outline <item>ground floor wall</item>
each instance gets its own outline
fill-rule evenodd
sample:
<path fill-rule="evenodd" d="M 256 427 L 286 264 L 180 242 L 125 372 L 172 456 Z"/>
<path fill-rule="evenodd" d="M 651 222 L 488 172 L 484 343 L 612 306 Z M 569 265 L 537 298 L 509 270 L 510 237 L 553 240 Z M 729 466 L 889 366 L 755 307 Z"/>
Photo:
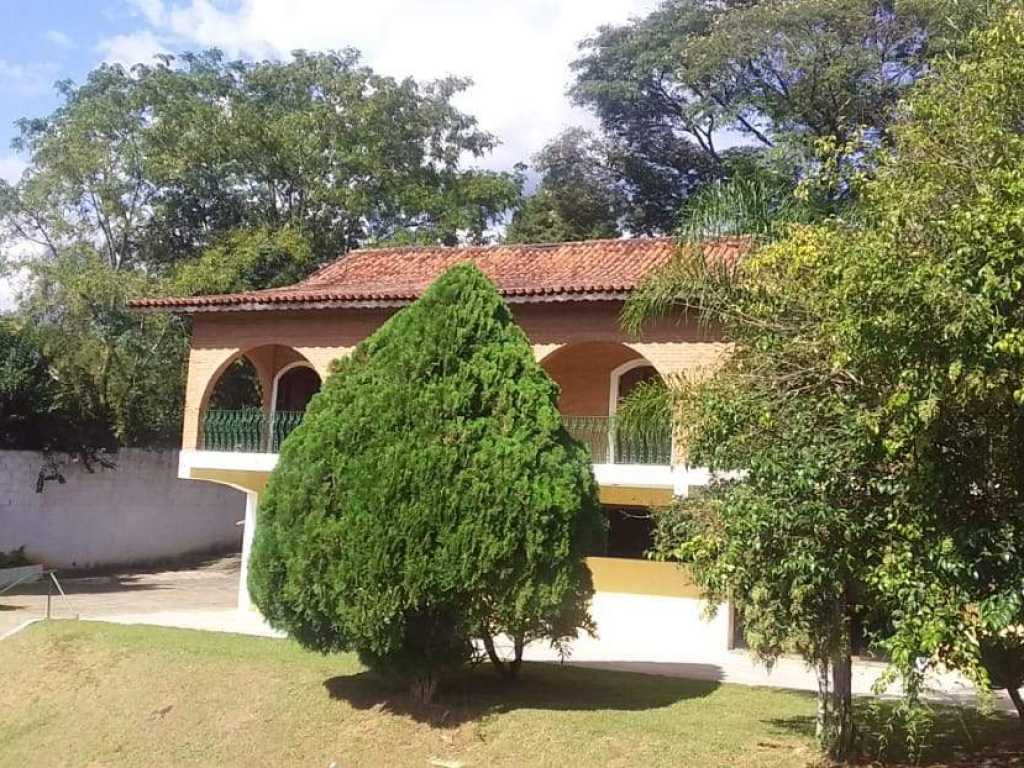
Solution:
<path fill-rule="evenodd" d="M 597 628 L 593 636 L 584 634 L 569 644 L 564 658 L 546 642 L 534 642 L 525 649 L 524 658 L 530 661 L 566 661 L 642 671 L 645 664 L 661 665 L 663 673 L 668 665 L 678 665 L 678 671 L 686 671 L 686 676 L 704 679 L 719 679 L 721 661 L 730 651 L 731 624 L 729 607 L 723 605 L 710 617 L 707 602 L 695 597 L 677 597 L 596 591 L 589 610 Z M 501 638 L 497 644 L 499 653 L 509 659 L 512 655 L 512 644 L 507 638 Z"/>
<path fill-rule="evenodd" d="M 131 449 L 120 452 L 115 458 L 116 468 L 89 472 L 77 463 L 65 463 L 60 470 L 66 482 L 48 481 L 40 494 L 35 491 L 43 456 L 29 451 L 0 451 L 0 553 L 24 546 L 29 557 L 56 568 L 81 568 L 119 564 L 144 564 L 200 552 L 227 551 L 241 546 L 246 497 L 238 491 L 220 484 L 178 479 L 178 451 L 159 452 Z"/>

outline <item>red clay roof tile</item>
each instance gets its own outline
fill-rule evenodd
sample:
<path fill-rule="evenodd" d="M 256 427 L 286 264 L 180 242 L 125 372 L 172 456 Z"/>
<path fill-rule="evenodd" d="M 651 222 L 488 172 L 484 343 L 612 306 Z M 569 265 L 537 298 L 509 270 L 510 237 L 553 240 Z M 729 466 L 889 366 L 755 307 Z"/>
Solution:
<path fill-rule="evenodd" d="M 456 263 L 472 260 L 495 284 L 503 296 L 513 301 L 594 300 L 623 298 L 653 269 L 669 261 L 677 249 L 673 238 L 637 238 L 529 245 L 388 247 L 354 251 L 328 264 L 298 284 L 275 289 L 195 297 L 138 299 L 129 303 L 136 309 L 167 309 L 184 313 L 224 310 L 303 308 L 402 304 L 415 300 L 435 279 Z M 743 249 L 742 240 L 721 240 L 705 248 L 709 258 L 733 262 Z"/>

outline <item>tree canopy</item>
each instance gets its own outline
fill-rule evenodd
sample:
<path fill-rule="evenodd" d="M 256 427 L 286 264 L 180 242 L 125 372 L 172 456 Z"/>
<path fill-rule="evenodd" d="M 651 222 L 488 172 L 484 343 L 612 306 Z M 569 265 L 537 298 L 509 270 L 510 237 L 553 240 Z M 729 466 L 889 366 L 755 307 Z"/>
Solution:
<path fill-rule="evenodd" d="M 353 648 L 370 667 L 412 681 L 416 694 L 429 698 L 439 678 L 471 657 L 473 639 L 482 639 L 500 667 L 491 639 L 501 633 L 514 639 L 513 671 L 526 642 L 544 637 L 557 644 L 591 627 L 586 605 L 593 589 L 583 556 L 601 549 L 604 532 L 588 450 L 565 433 L 557 407 L 557 387 L 534 359 L 529 343 L 493 286 L 476 267 L 464 263 L 440 277 L 416 303 L 396 314 L 336 367 L 285 444 L 261 502 L 249 582 L 255 602 L 268 620 L 307 646 L 324 652 Z"/>
<path fill-rule="evenodd" d="M 886 652 L 911 704 L 920 693 L 924 674 L 938 664 L 957 668 L 979 683 L 1019 684 L 1024 573 L 1024 457 L 1021 446 L 1024 360 L 1020 295 L 1024 248 L 1024 141 L 1019 128 L 1024 118 L 1024 13 L 1008 2 L 992 27 L 972 34 L 960 55 L 943 63 L 911 90 L 900 119 L 889 126 L 891 147 L 878 150 L 871 175 L 858 181 L 857 202 L 839 215 L 817 223 L 792 223 L 751 241 L 753 252 L 735 268 L 705 263 L 699 247 L 637 295 L 633 318 L 674 305 L 719 325 L 736 352 L 718 374 L 676 392 L 691 461 L 743 474 L 720 483 L 661 518 L 661 550 L 691 563 L 695 577 L 711 598 L 737 604 L 751 648 L 768 661 L 793 648 L 819 667 L 822 685 L 820 735 L 833 755 L 847 754 L 854 735 L 849 693 L 850 648 L 858 635 Z"/>
<path fill-rule="evenodd" d="M 520 240 L 538 230 L 560 240 L 587 234 L 591 215 L 583 214 L 581 223 L 566 214 L 567 202 L 601 200 L 602 218 L 629 234 L 664 234 L 674 231 L 681 210 L 701 188 L 730 178 L 748 176 L 753 158 L 785 171 L 793 180 L 819 171 L 821 146 L 845 151 L 847 162 L 864 162 L 864 149 L 886 141 L 899 99 L 940 54 L 954 51 L 966 29 L 984 19 L 989 0 L 797 0 L 781 3 L 740 0 L 665 0 L 648 16 L 601 28 L 581 43 L 570 93 L 576 103 L 593 111 L 601 125 L 600 136 L 574 129 L 552 140 L 534 162 L 542 181 L 536 194 L 526 199 L 509 233 Z M 579 174 L 560 174 L 552 170 L 549 158 L 575 154 Z"/>
<path fill-rule="evenodd" d="M 226 61 L 217 51 L 164 58 L 156 65 L 100 66 L 81 85 L 59 84 L 64 103 L 46 118 L 22 120 L 15 146 L 31 159 L 21 183 L 4 189 L 4 221 L 11 230 L 52 250 L 84 238 L 97 242 L 110 267 L 167 265 L 189 260 L 234 228 L 291 226 L 303 232 L 319 260 L 329 259 L 363 243 L 405 236 L 443 242 L 484 237 L 485 230 L 516 198 L 519 183 L 512 175 L 462 168 L 463 156 L 478 157 L 493 148 L 496 139 L 478 129 L 473 118 L 457 110 L 450 102 L 469 82 L 455 78 L 422 84 L 380 76 L 360 62 L 357 52 L 298 53 L 288 62 Z"/>
<path fill-rule="evenodd" d="M 264 288 L 297 281 L 321 264 L 365 243 L 385 241 L 447 243 L 482 241 L 519 196 L 520 176 L 467 167 L 465 160 L 484 156 L 497 142 L 451 102 L 469 83 L 456 77 L 425 83 L 381 76 L 360 62 L 356 51 L 297 53 L 287 62 L 229 61 L 216 51 L 162 57 L 153 65 L 99 67 L 80 85 L 59 83 L 60 105 L 49 116 L 22 120 L 14 146 L 29 162 L 18 184 L 0 183 L 1 270 L 23 270 L 28 280 L 18 317 L 38 327 L 42 350 L 64 385 L 77 391 L 83 418 L 104 420 L 117 445 L 177 442 L 187 326 L 178 321 L 128 313 L 124 301 L 143 294 L 201 293 Z"/>

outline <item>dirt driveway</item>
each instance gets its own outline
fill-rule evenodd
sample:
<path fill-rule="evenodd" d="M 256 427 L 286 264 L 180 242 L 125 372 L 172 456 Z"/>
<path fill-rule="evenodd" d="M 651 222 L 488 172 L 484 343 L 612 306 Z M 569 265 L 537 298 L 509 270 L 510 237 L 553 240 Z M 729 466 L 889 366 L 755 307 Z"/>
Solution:
<path fill-rule="evenodd" d="M 55 594 L 52 599 L 52 615 L 56 618 L 71 618 L 76 614 L 86 617 L 99 617 L 126 614 L 154 613 L 185 609 L 227 609 L 236 606 L 240 564 L 238 554 L 159 569 L 113 571 L 98 575 L 58 578 L 68 596 L 67 603 Z M 19 587 L 0 596 L 0 636 L 27 620 L 45 617 L 47 587 L 44 582 Z"/>

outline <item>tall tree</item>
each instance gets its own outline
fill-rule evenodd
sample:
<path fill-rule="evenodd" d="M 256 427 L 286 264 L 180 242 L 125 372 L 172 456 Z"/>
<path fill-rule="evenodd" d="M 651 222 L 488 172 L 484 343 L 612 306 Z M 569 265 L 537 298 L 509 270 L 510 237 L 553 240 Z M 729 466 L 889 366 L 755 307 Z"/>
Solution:
<path fill-rule="evenodd" d="M 493 662 L 510 676 L 516 673 L 525 643 L 543 638 L 558 644 L 591 627 L 587 607 L 593 586 L 583 556 L 602 548 L 604 532 L 588 451 L 565 432 L 557 407 L 557 387 L 534 359 L 527 340 L 491 282 L 472 264 L 451 268 L 416 303 L 396 314 L 349 357 L 338 362 L 297 429 L 286 440 L 260 506 L 249 581 L 256 604 L 273 625 L 285 629 L 302 644 L 321 651 L 356 650 L 370 667 L 409 681 L 417 698 L 431 699 L 439 680 L 470 658 L 472 638 L 482 639 Z M 514 653 L 507 667 L 491 640 L 500 633 L 514 639 Z"/>
<path fill-rule="evenodd" d="M 516 198 L 519 183 L 512 175 L 461 168 L 462 158 L 482 156 L 496 141 L 450 103 L 469 81 L 453 78 L 425 84 L 379 76 L 361 63 L 355 51 L 326 54 L 298 52 L 288 63 L 225 61 L 217 51 L 169 57 L 152 66 L 104 66 L 92 72 L 81 87 L 60 83 L 63 104 L 49 117 L 22 121 L 15 147 L 29 155 L 29 169 L 18 185 L 4 189 L 4 221 L 13 232 L 53 250 L 81 238 L 96 242 L 110 266 L 154 266 L 191 259 L 220 235 L 239 226 L 297 227 L 306 235 L 318 260 L 330 259 L 362 243 L 405 235 L 437 241 L 484 237 L 487 228 Z"/>
<path fill-rule="evenodd" d="M 535 193 L 526 198 L 514 215 L 506 233 L 506 242 L 555 242 L 618 237 L 626 201 L 609 161 L 607 147 L 590 133 L 581 129 L 570 129 L 545 146 L 532 160 L 534 168 L 540 176 L 540 183 Z"/>
<path fill-rule="evenodd" d="M 794 177 L 817 169 L 816 142 L 846 149 L 852 158 L 863 158 L 863 148 L 885 139 L 899 98 L 938 54 L 952 50 L 963 31 L 983 19 L 989 0 L 794 0 L 784 3 L 755 0 L 665 0 L 653 13 L 621 25 L 603 27 L 580 44 L 581 56 L 574 62 L 575 78 L 570 93 L 577 103 L 592 110 L 599 118 L 605 142 L 623 162 L 611 166 L 616 185 L 629 188 L 633 222 L 626 228 L 637 233 L 671 232 L 678 212 L 698 186 L 734 174 L 729 162 L 738 142 L 748 152 L 767 152 L 789 165 Z"/>
<path fill-rule="evenodd" d="M 675 393 L 692 461 L 743 473 L 679 504 L 660 524 L 661 549 L 690 563 L 696 578 L 712 599 L 731 600 L 742 614 L 751 649 L 769 661 L 788 648 L 799 650 L 821 673 L 819 734 L 832 756 L 847 756 L 855 736 L 850 691 L 850 653 L 858 625 L 870 627 L 868 640 L 885 651 L 910 703 L 917 700 L 925 673 L 938 664 L 958 668 L 980 684 L 1020 685 L 1024 579 L 1024 457 L 1021 446 L 1024 315 L 1019 295 L 1024 261 L 1024 139 L 1024 15 L 1018 5 L 1005 3 L 992 27 L 971 35 L 961 57 L 941 64 L 911 92 L 904 118 L 890 127 L 892 149 L 878 152 L 876 176 L 861 183 L 856 205 L 838 217 L 815 224 L 792 224 L 751 240 L 753 253 L 737 265 L 709 264 L 698 246 L 639 293 L 632 319 L 676 306 L 719 324 L 735 351 L 721 372 Z"/>

